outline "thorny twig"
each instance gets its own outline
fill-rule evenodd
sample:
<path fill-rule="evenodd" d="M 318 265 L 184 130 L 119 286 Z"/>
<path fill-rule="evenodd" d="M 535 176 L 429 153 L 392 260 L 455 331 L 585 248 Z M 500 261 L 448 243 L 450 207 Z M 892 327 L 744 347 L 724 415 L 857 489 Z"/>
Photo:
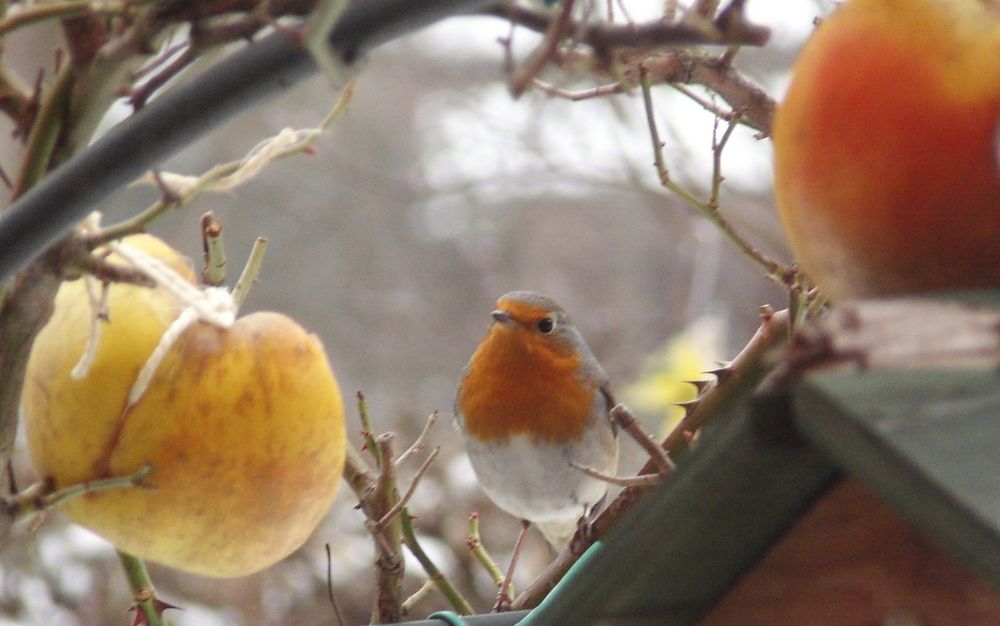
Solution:
<path fill-rule="evenodd" d="M 552 20 L 546 32 L 542 43 L 529 57 L 528 61 L 512 78 L 510 82 L 510 91 L 515 98 L 521 96 L 534 79 L 552 58 L 556 51 L 559 44 L 566 35 L 572 21 L 572 11 L 576 0 L 562 0 L 556 19 Z"/>
<path fill-rule="evenodd" d="M 141 109 L 151 96 L 207 52 L 226 44 L 243 40 L 251 40 L 257 32 L 275 21 L 278 16 L 256 10 L 225 22 L 209 24 L 205 21 L 191 21 L 189 41 L 179 51 L 175 46 L 167 50 L 158 58 L 135 74 L 134 80 L 143 75 L 148 75 L 147 79 L 133 88 L 128 94 L 129 100 L 135 109 Z M 153 65 L 163 68 L 153 74 L 149 65 Z M 271 3 L 259 3 L 263 6 Z"/>
<path fill-rule="evenodd" d="M 673 470 L 674 465 L 664 450 L 641 426 L 629 409 L 623 404 L 618 404 L 610 410 L 610 418 L 636 441 L 650 456 L 660 473 L 667 473 Z"/>
<path fill-rule="evenodd" d="M 409 487 L 393 506 L 378 520 L 370 524 L 369 528 L 373 535 L 382 532 L 403 510 L 412 496 L 421 478 L 440 451 L 440 447 L 435 447 L 435 449 L 428 455 L 411 480 Z"/>
<path fill-rule="evenodd" d="M 505 579 L 505 575 L 496 562 L 485 548 L 483 544 L 479 528 L 479 522 L 480 518 L 479 514 L 475 512 L 469 515 L 469 533 L 466 539 L 466 546 L 472 555 L 484 568 L 498 589 L 503 585 Z M 511 588 L 511 594 L 513 595 L 513 588 Z"/>
<path fill-rule="evenodd" d="M 663 151 L 664 145 L 659 135 L 652 98 L 651 87 L 645 68 L 640 68 L 641 78 L 640 84 L 643 96 L 644 108 L 654 155 L 654 165 L 661 185 L 712 222 L 743 254 L 763 268 L 769 276 L 778 281 L 783 281 L 788 272 L 786 268 L 757 249 L 740 235 L 729 220 L 718 211 L 718 197 L 722 180 L 721 167 L 721 156 L 727 142 L 737 124 L 739 114 L 734 112 L 730 119 L 727 129 L 721 140 L 717 140 L 713 133 L 713 170 L 710 198 L 704 202 L 672 179 L 666 166 Z"/>
<path fill-rule="evenodd" d="M 553 85 L 536 78 L 532 82 L 532 86 L 551 96 L 564 99 L 571 101 L 579 101 L 612 95 L 622 93 L 626 91 L 626 86 L 619 82 L 602 85 L 593 88 L 576 91 L 570 91 Z"/>
<path fill-rule="evenodd" d="M 420 545 L 412 526 L 412 518 L 405 506 L 422 476 L 438 453 L 437 448 L 430 454 L 415 474 L 406 493 L 401 498 L 396 490 L 395 472 L 400 463 L 393 458 L 391 433 L 374 436 L 364 396 L 358 391 L 358 408 L 362 423 L 363 435 L 374 456 L 378 471 L 376 475 L 353 446 L 348 445 L 344 473 L 345 479 L 360 500 L 359 506 L 366 516 L 366 527 L 371 532 L 376 545 L 376 570 L 378 594 L 375 619 L 384 620 L 402 614 L 402 602 L 399 585 L 403 564 L 399 549 L 404 544 L 421 565 L 427 575 L 456 612 L 464 615 L 472 613 L 472 608 L 447 577 L 434 563 Z M 420 436 L 424 436 L 435 420 L 431 416 Z"/>
<path fill-rule="evenodd" d="M 423 600 L 438 588 L 433 578 L 426 578 L 420 587 L 405 600 L 403 602 L 401 607 L 403 615 L 409 615 L 417 604 Z"/>
<path fill-rule="evenodd" d="M 622 477 L 605 474 L 596 470 L 592 467 L 579 464 L 573 461 L 569 461 L 570 466 L 581 471 L 589 476 L 598 480 L 619 486 L 625 487 L 640 486 L 651 486 L 656 484 L 660 481 L 662 474 L 658 473 L 649 474 L 645 474 L 629 477 Z"/>
<path fill-rule="evenodd" d="M 644 429 L 628 408 L 623 404 L 619 403 L 613 407 L 609 413 L 609 418 L 632 438 L 646 451 L 655 467 L 653 473 L 644 474 L 632 477 L 619 477 L 605 474 L 593 468 L 570 461 L 570 465 L 592 477 L 608 483 L 626 487 L 633 486 L 650 486 L 655 484 L 665 475 L 671 472 L 674 468 L 674 464 L 663 449 Z"/>
<path fill-rule="evenodd" d="M 776 104 L 766 91 L 731 67 L 724 64 L 720 57 L 688 50 L 663 52 L 644 56 L 634 62 L 624 61 L 628 67 L 637 67 L 640 63 L 651 85 L 662 84 L 686 84 L 703 86 L 719 96 L 734 110 L 741 111 L 741 122 L 758 131 L 760 139 L 769 135 Z M 630 70 L 626 74 L 638 82 L 638 70 Z"/>
<path fill-rule="evenodd" d="M 737 15 L 730 15 L 725 21 L 697 20 L 682 20 L 678 22 L 669 22 L 659 19 L 641 23 L 618 24 L 569 20 L 565 32 L 566 36 L 596 50 L 628 49 L 635 50 L 645 50 L 669 47 L 699 45 L 745 45 L 760 46 L 766 43 L 770 35 L 769 29 L 746 22 L 741 13 Z M 484 8 L 481 13 L 495 16 L 540 33 L 547 32 L 558 15 L 524 5 L 511 3 L 503 3 Z"/>
<path fill-rule="evenodd" d="M 376 464 L 376 468 L 380 470 L 380 458 L 377 452 L 378 448 L 371 423 L 366 400 L 363 392 L 359 390 L 356 394 L 357 405 L 362 428 L 362 435 L 364 442 L 362 449 L 372 455 Z"/>
<path fill-rule="evenodd" d="M 401 616 L 401 590 L 402 580 L 405 570 L 405 562 L 400 551 L 401 537 L 398 518 L 389 521 L 385 528 L 372 534 L 376 547 L 375 569 L 376 573 L 376 596 L 373 623 L 391 623 L 399 620 Z M 393 434 L 384 433 L 375 438 L 379 463 L 379 470 L 371 496 L 362 500 L 362 507 L 369 519 L 380 520 L 399 498 L 393 460 Z"/>
<path fill-rule="evenodd" d="M 153 468 L 147 463 L 131 474 L 124 476 L 88 481 L 58 489 L 49 481 L 43 481 L 33 484 L 22 491 L 8 496 L 0 496 L 0 536 L 12 524 L 33 514 L 48 510 L 79 496 L 100 491 L 134 487 L 147 488 L 143 481 Z"/>
<path fill-rule="evenodd" d="M 700 84 L 716 93 L 731 106 L 744 111 L 741 121 L 766 136 L 769 132 L 775 103 L 762 88 L 745 78 L 731 66 L 732 57 L 740 45 L 763 45 L 769 37 L 768 29 L 748 23 L 743 12 L 743 1 L 735 0 L 713 20 L 703 16 L 693 9 L 680 20 L 663 19 L 637 24 L 620 24 L 579 20 L 559 21 L 566 19 L 563 12 L 553 13 L 511 3 L 494 5 L 485 9 L 483 13 L 510 20 L 512 33 L 500 41 L 504 48 L 505 70 L 509 76 L 514 74 L 511 44 L 514 24 L 545 34 L 547 38 L 533 56 L 534 61 L 553 61 L 575 67 L 586 67 L 595 75 L 606 75 L 621 86 L 617 88 L 600 88 L 600 95 L 624 92 L 639 83 L 639 67 L 644 67 L 652 84 L 665 83 Z M 533 80 L 517 87 L 537 86 L 548 94 L 575 100 L 596 97 L 587 90 L 579 94 L 537 83 L 537 71 L 530 74 Z M 576 49 L 557 53 L 549 35 L 557 26 L 564 39 L 591 48 L 591 53 Z M 720 55 L 708 54 L 682 48 L 699 44 L 724 45 L 728 48 Z"/>
<path fill-rule="evenodd" d="M 247 260 L 243 269 L 232 291 L 232 297 L 237 306 L 241 306 L 245 301 L 258 277 L 262 267 L 263 259 L 267 249 L 268 239 L 264 237 L 257 237 L 254 242 Z"/>
<path fill-rule="evenodd" d="M 226 266 L 227 262 L 223 238 L 223 231 L 222 222 L 216 218 L 213 212 L 209 211 L 201 217 L 201 225 L 203 256 L 202 281 L 205 285 L 218 287 L 224 285 L 226 281 Z"/>
<path fill-rule="evenodd" d="M 397 469 L 404 464 L 409 457 L 423 451 L 426 446 L 426 442 L 428 434 L 438 419 L 438 414 L 435 410 L 427 419 L 421 432 L 408 449 L 397 458 L 395 462 Z"/>
<path fill-rule="evenodd" d="M 144 562 L 141 558 L 119 550 L 118 555 L 133 595 L 133 605 L 131 610 L 137 612 L 133 622 L 133 626 L 167 626 L 162 614 L 165 610 L 179 608 L 160 599 L 150 578 Z"/>
<path fill-rule="evenodd" d="M 403 536 L 403 541 L 411 553 L 421 565 L 428 577 L 436 586 L 438 590 L 448 602 L 455 612 L 461 615 L 470 615 L 474 612 L 471 606 L 456 588 L 449 578 L 441 571 L 425 552 L 417 539 L 416 534 L 412 526 L 412 516 L 404 509 L 401 515 L 401 525 Z"/>
<path fill-rule="evenodd" d="M 345 621 L 333 590 L 332 577 L 332 556 L 330 544 L 326 542 L 325 547 L 327 571 L 326 572 L 326 585 L 327 595 L 333 609 L 338 626 L 345 626 Z"/>

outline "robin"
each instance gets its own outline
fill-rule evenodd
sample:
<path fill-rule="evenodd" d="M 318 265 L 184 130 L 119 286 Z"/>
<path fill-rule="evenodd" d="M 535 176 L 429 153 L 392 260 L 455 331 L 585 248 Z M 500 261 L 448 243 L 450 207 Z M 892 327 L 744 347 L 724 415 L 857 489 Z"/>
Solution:
<path fill-rule="evenodd" d="M 530 291 L 513 291 L 500 297 L 489 329 L 460 377 L 455 405 L 455 420 L 464 436 L 470 460 L 484 491 L 500 508 L 524 521 L 524 531 L 533 522 L 557 552 L 567 547 L 581 518 L 594 510 L 606 495 L 607 483 L 584 473 L 570 462 L 607 475 L 615 474 L 618 458 L 617 433 L 608 416 L 614 402 L 605 373 L 564 310 L 552 299 Z"/>

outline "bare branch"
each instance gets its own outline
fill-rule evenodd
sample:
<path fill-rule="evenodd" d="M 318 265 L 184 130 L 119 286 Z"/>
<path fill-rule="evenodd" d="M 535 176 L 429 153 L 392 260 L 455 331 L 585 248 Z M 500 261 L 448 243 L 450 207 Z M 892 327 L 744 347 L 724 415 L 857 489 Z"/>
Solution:
<path fill-rule="evenodd" d="M 591 477 L 607 483 L 625 487 L 641 486 L 642 487 L 651 486 L 659 483 L 662 475 L 658 473 L 641 475 L 632 477 L 622 477 L 614 476 L 602 473 L 589 466 L 585 466 L 572 461 L 569 461 L 570 465 Z"/>
<path fill-rule="evenodd" d="M 510 90 L 515 98 L 523 94 L 532 81 L 552 58 L 556 51 L 560 41 L 564 38 L 570 27 L 572 12 L 576 0 L 563 0 L 556 18 L 552 20 L 547 29 L 542 43 L 530 56 L 524 67 L 516 73 L 510 83 Z"/>
<path fill-rule="evenodd" d="M 663 449 L 641 426 L 629 409 L 623 404 L 619 403 L 610 410 L 610 418 L 635 440 L 649 455 L 661 474 L 668 473 L 674 469 L 674 464 L 668 457 Z"/>
<path fill-rule="evenodd" d="M 438 419 L 438 414 L 435 410 L 427 419 L 421 432 L 408 449 L 396 459 L 395 463 L 397 468 L 403 465 L 408 458 L 413 455 L 422 451 L 426 446 L 427 435 Z"/>
<path fill-rule="evenodd" d="M 372 534 L 381 533 L 403 510 L 412 496 L 420 480 L 430 465 L 439 453 L 440 448 L 436 447 L 428 456 L 417 471 L 408 488 L 401 498 L 377 521 L 370 524 L 369 529 Z"/>
<path fill-rule="evenodd" d="M 325 546 L 327 571 L 326 572 L 326 579 L 327 595 L 333 609 L 337 622 L 338 626 L 345 626 L 345 621 L 333 590 L 332 579 L 332 557 L 330 544 L 326 542 Z"/>
<path fill-rule="evenodd" d="M 743 20 L 741 14 L 728 16 L 726 21 L 694 20 L 675 22 L 656 20 L 635 24 L 593 23 L 570 21 L 565 31 L 567 36 L 598 50 L 622 49 L 643 50 L 701 44 L 718 45 L 744 45 L 763 46 L 771 36 L 769 29 L 751 24 Z M 556 15 L 519 4 L 505 3 L 486 8 L 481 13 L 505 19 L 535 31 L 543 33 L 548 32 L 554 20 L 561 19 Z"/>
<path fill-rule="evenodd" d="M 572 101 L 579 101 L 612 95 L 625 92 L 626 88 L 621 82 L 613 83 L 579 91 L 569 91 L 555 86 L 536 78 L 532 82 L 532 86 L 552 96 Z"/>
<path fill-rule="evenodd" d="M 721 63 L 718 57 L 687 51 L 674 51 L 647 56 L 642 59 L 642 65 L 652 85 L 663 83 L 673 84 L 677 83 L 702 85 L 716 93 L 734 110 L 740 110 L 745 124 L 761 132 L 760 137 L 769 136 L 776 103 L 762 88 L 740 74 L 736 70 Z"/>

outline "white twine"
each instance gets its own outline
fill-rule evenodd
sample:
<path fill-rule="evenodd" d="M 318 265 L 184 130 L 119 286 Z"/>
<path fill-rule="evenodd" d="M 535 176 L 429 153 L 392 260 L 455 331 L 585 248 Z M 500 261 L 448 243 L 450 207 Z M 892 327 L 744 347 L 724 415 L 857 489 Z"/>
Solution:
<path fill-rule="evenodd" d="M 238 305 L 227 290 L 216 287 L 202 288 L 191 283 L 162 261 L 133 246 L 120 242 L 110 242 L 109 248 L 170 293 L 185 306 L 181 313 L 168 327 L 161 336 L 158 343 L 144 364 L 131 387 L 128 396 L 126 410 L 135 405 L 142 398 L 163 361 L 178 339 L 191 324 L 200 321 L 222 328 L 230 328 L 235 321 Z M 76 381 L 85 377 L 94 359 L 99 335 L 99 305 L 91 287 L 92 278 L 87 276 L 89 294 L 93 311 L 91 337 L 83 356 L 71 374 Z"/>
<path fill-rule="evenodd" d="M 82 380 L 87 376 L 95 359 L 103 325 L 101 322 L 102 312 L 107 303 L 107 288 L 102 287 L 100 293 L 97 293 L 98 285 L 96 280 L 90 275 L 85 275 L 83 279 L 91 310 L 90 322 L 91 322 L 88 340 L 83 353 L 79 360 L 69 373 L 72 380 Z"/>
<path fill-rule="evenodd" d="M 151 173 L 144 174 L 138 182 L 165 186 L 172 193 L 182 198 L 186 198 L 200 193 L 229 191 L 253 178 L 267 165 L 277 159 L 305 150 L 324 132 L 324 128 L 291 129 L 285 127 L 276 135 L 258 143 L 240 161 L 218 165 L 197 176 L 161 171 L 155 176 Z"/>

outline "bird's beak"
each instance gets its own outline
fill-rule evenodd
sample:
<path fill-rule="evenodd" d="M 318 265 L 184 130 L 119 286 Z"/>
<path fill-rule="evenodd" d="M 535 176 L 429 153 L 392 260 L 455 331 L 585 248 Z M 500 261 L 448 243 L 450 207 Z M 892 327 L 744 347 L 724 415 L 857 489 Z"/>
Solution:
<path fill-rule="evenodd" d="M 512 320 L 512 316 L 505 311 L 500 310 L 496 310 L 491 313 L 491 315 L 495 321 L 501 324 L 506 324 Z"/>

